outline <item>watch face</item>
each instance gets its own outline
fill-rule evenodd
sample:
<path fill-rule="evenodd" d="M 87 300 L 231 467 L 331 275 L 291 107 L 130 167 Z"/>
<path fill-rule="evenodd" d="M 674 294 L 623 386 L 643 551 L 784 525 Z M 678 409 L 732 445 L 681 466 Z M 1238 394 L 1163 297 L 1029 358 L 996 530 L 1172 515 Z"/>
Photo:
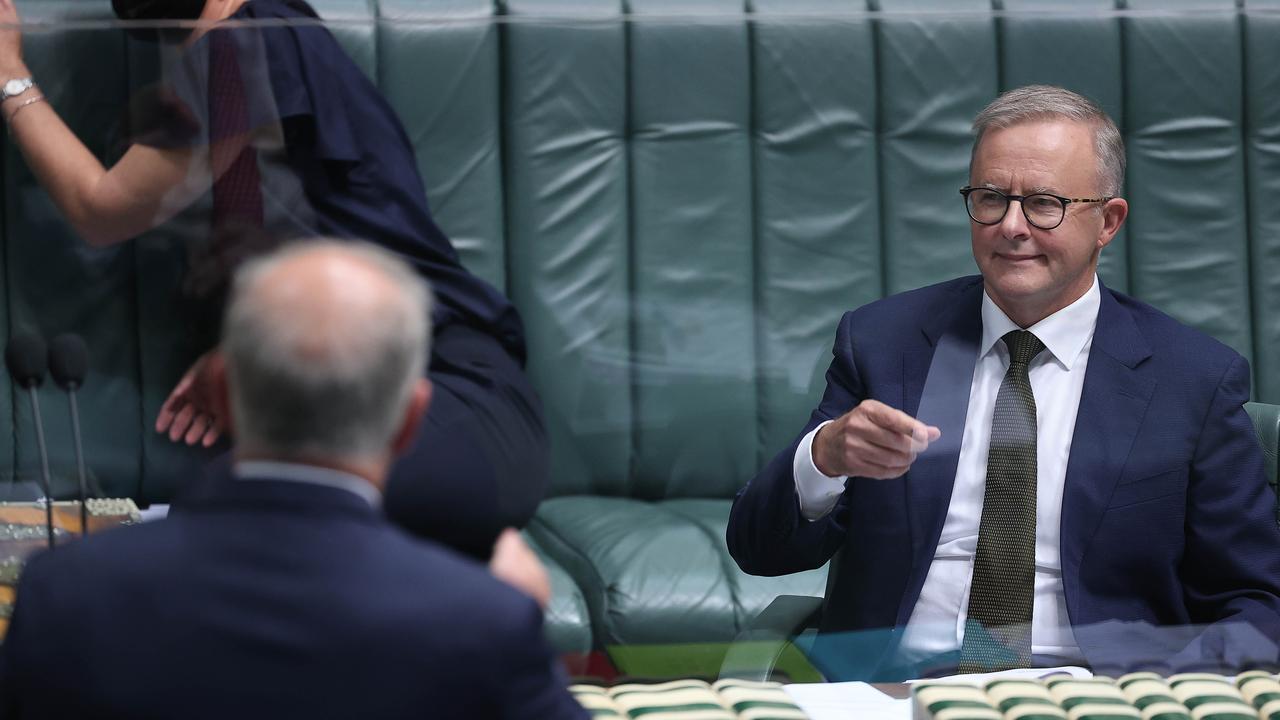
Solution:
<path fill-rule="evenodd" d="M 9 96 L 16 95 L 24 91 L 28 86 L 24 80 L 20 79 L 13 79 L 6 82 L 3 87 L 4 96 Z"/>

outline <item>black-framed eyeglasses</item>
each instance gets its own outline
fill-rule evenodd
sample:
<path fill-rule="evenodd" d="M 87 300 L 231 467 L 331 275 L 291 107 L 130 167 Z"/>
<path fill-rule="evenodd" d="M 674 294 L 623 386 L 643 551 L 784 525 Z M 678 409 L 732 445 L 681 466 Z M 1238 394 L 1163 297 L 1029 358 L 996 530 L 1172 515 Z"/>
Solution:
<path fill-rule="evenodd" d="M 973 221 L 985 225 L 996 225 L 1004 219 L 1011 201 L 1017 200 L 1028 223 L 1039 229 L 1050 230 L 1059 226 L 1064 221 L 1067 204 L 1076 203 L 1104 203 L 1114 198 L 1110 196 L 1095 198 L 1069 198 L 1047 193 L 1037 193 L 1026 195 L 1011 195 L 989 188 L 965 186 L 958 191 L 964 196 L 967 212 Z"/>

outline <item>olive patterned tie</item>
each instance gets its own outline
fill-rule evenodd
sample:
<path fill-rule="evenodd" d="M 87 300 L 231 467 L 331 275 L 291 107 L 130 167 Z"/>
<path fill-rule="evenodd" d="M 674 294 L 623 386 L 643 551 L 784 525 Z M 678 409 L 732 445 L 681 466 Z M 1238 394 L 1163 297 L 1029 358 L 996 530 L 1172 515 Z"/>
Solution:
<path fill-rule="evenodd" d="M 1028 364 L 1046 347 L 1035 335 L 1022 329 L 1006 333 L 1002 339 L 1009 351 L 1010 363 L 999 389 L 994 408 L 983 505 L 959 668 L 960 672 L 983 672 L 1029 666 L 1034 579 L 1034 559 L 1036 535 L 1037 437 L 1036 406 L 1028 374 Z"/>

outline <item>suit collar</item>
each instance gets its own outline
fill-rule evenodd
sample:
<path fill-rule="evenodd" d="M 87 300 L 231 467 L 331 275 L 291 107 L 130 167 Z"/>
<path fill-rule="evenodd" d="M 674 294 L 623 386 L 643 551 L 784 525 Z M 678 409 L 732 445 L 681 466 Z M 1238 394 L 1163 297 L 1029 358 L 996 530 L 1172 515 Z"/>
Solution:
<path fill-rule="evenodd" d="M 234 510 L 243 511 L 346 515 L 360 520 L 381 521 L 381 513 L 363 498 L 347 489 L 255 474 L 251 479 L 238 479 L 227 470 L 207 479 L 183 506 L 183 511 L 189 510 L 193 512 Z"/>
<path fill-rule="evenodd" d="M 1102 285 L 1098 317 L 1091 354 L 1102 352 L 1131 370 L 1151 356 L 1152 352 L 1150 347 L 1130 312 L 1121 305 L 1113 292 Z"/>
<path fill-rule="evenodd" d="M 236 478 L 243 481 L 278 480 L 330 487 L 345 490 L 362 498 L 373 507 L 379 507 L 381 503 L 381 494 L 371 482 L 362 477 L 349 473 L 329 468 L 312 465 L 279 461 L 247 460 L 236 463 L 233 471 Z"/>
<path fill-rule="evenodd" d="M 1095 275 L 1089 290 L 1070 304 L 1026 329 L 1042 341 L 1052 358 L 1068 371 L 1081 356 L 1081 351 L 1094 334 L 1101 298 L 1099 281 Z M 985 357 L 1008 332 L 1020 329 L 995 303 L 984 289 L 981 308 L 983 331 L 982 339 L 979 351 L 980 357 Z M 1003 348 L 997 352 L 1006 352 Z"/>
<path fill-rule="evenodd" d="M 957 333 L 966 334 L 976 329 L 980 335 L 981 329 L 980 307 L 983 290 L 982 276 L 978 275 L 964 277 L 950 286 L 939 307 L 922 326 L 922 331 L 931 346 L 935 345 L 942 335 L 948 333 Z"/>
<path fill-rule="evenodd" d="M 1129 312 L 1121 306 L 1114 293 L 1099 279 L 1097 283 L 1099 294 L 1097 321 L 1091 353 L 1100 350 L 1129 368 L 1133 368 L 1151 355 L 1151 349 Z M 984 293 L 980 274 L 964 278 L 951 287 L 943 308 L 922 324 L 922 331 L 931 346 L 935 346 L 943 334 L 963 334 L 972 332 L 975 327 L 980 334 L 982 329 L 981 304 Z"/>

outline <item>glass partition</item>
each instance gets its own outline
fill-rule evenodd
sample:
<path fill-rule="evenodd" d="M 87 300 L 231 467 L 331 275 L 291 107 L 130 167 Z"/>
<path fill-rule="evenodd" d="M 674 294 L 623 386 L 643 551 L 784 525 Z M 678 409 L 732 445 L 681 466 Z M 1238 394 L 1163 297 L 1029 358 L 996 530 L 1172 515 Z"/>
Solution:
<path fill-rule="evenodd" d="M 841 627 L 820 603 L 839 538 L 772 577 L 743 573 L 725 540 L 734 496 L 760 473 L 790 472 L 798 438 L 830 412 L 818 408 L 832 379 L 908 413 L 919 410 L 933 352 L 896 346 L 892 369 L 852 380 L 828 374 L 833 358 L 871 353 L 836 334 L 843 315 L 882 298 L 979 273 L 961 187 L 969 185 L 973 118 L 1002 91 L 1031 84 L 1059 85 L 1090 97 L 1116 121 L 1127 147 L 1127 222 L 1099 257 L 1100 282 L 1215 338 L 1250 361 L 1251 400 L 1280 404 L 1280 211 L 1271 196 L 1280 185 L 1280 4 L 1268 2 L 952 2 L 729 0 L 603 2 L 440 0 L 253 0 L 225 21 L 119 20 L 107 2 L 20 2 L 21 57 L 35 84 L 3 104 L 0 320 L 8 338 L 78 334 L 88 349 L 82 380 L 0 384 L 0 499 L 8 503 L 0 543 L 17 560 L 45 543 L 43 499 L 106 498 L 175 505 L 229 468 L 235 434 L 222 416 L 174 418 L 173 392 L 218 343 L 231 275 L 245 262 L 291 241 L 327 237 L 366 240 L 402 258 L 434 288 L 436 406 L 452 397 L 502 433 L 531 433 L 539 454 L 498 458 L 507 446 L 471 447 L 497 468 L 486 502 L 503 521 L 517 522 L 551 578 L 545 630 L 571 676 L 605 679 L 754 676 L 771 667 L 790 680 L 901 678 L 932 673 L 930 664 L 892 658 L 911 611 L 893 598 L 918 596 L 937 533 L 909 523 L 911 477 L 850 481 L 863 506 L 838 509 L 837 530 L 871 527 L 848 577 L 891 585 L 840 589 L 890 597 L 873 612 L 891 627 Z M 1129 615 L 1098 617 L 1128 585 L 1086 571 L 1103 554 L 1137 577 L 1171 557 L 1210 566 L 1220 560 L 1169 548 L 1198 548 L 1196 478 L 1179 434 L 1136 472 L 1106 426 L 1082 437 L 1117 454 L 1065 483 L 1094 506 L 1089 520 L 1118 539 L 1141 526 L 1158 549 L 1098 547 L 1084 534 L 1047 569 L 1063 583 L 1073 651 L 1056 665 L 1093 665 L 1099 674 L 1195 668 L 1230 674 L 1276 661 L 1276 637 L 1246 625 L 1202 631 L 1206 620 L 1165 609 L 1215 613 L 1219 597 L 1134 597 Z M 1233 587 L 1231 574 L 1158 566 L 1151 583 L 1202 571 L 1243 606 L 1276 613 L 1278 588 Z M 1276 432 L 1254 413 L 1266 458 L 1251 449 L 1232 482 L 1266 473 L 1274 491 Z M 1275 495 L 1253 488 L 1214 497 L 1251 498 L 1240 518 L 1278 518 Z M 69 505 L 54 518 L 56 542 L 76 542 L 79 506 Z M 1137 410 L 1129 439 L 1152 445 L 1157 420 Z M 1143 379 L 1128 390 L 1147 403 L 1170 386 Z M 451 357 L 476 334 L 495 356 Z M 110 504 L 112 522 L 138 523 L 136 507 Z M 951 434 L 943 462 L 955 466 L 961 435 Z M 1230 431 L 1254 430 L 1239 409 Z M 1275 561 L 1234 559 L 1238 570 Z M 524 418 L 513 431 L 501 413 Z"/>

